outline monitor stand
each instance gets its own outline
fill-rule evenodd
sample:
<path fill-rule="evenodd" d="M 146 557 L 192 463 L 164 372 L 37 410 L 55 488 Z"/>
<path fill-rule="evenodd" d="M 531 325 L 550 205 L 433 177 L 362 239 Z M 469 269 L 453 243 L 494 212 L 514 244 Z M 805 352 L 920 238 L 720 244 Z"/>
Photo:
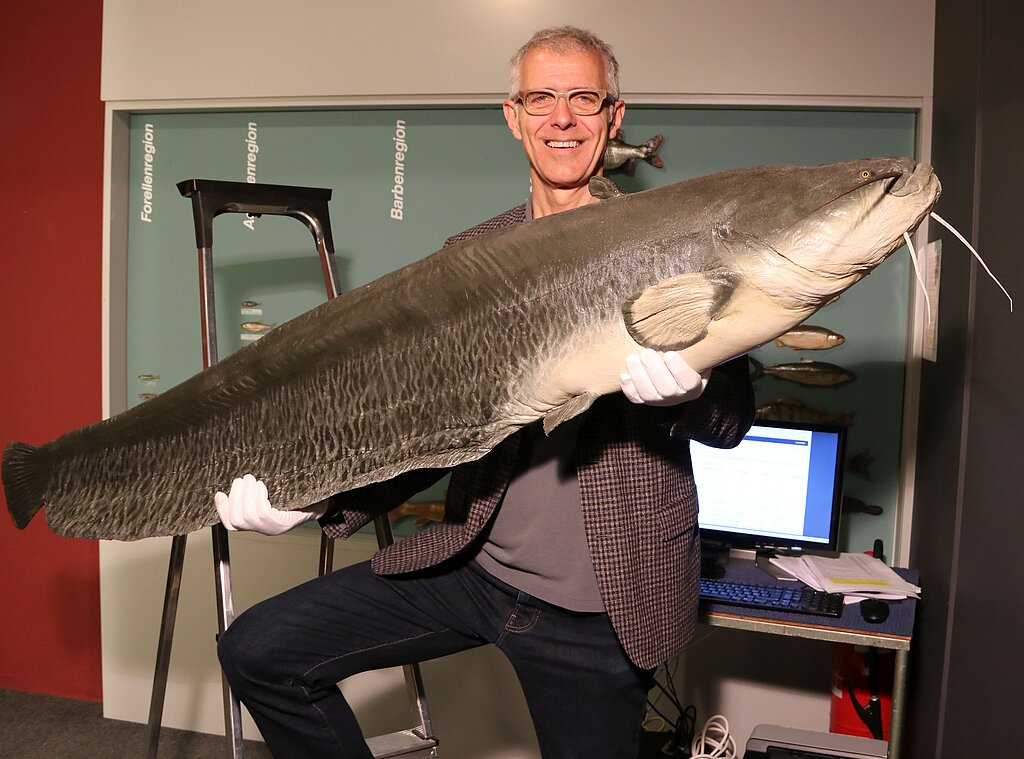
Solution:
<path fill-rule="evenodd" d="M 794 580 L 793 576 L 771 563 L 771 559 L 777 556 L 791 556 L 813 555 L 831 558 L 838 558 L 841 554 L 835 551 L 804 548 L 785 549 L 769 548 L 762 548 L 752 552 L 746 552 L 755 554 L 753 560 L 755 566 L 762 571 L 774 578 L 784 580 Z"/>
<path fill-rule="evenodd" d="M 721 541 L 701 540 L 701 577 L 708 579 L 720 579 L 726 575 L 727 566 L 752 568 L 756 567 L 773 577 L 785 579 L 778 569 L 770 564 L 768 560 L 772 554 L 764 553 L 750 549 L 743 549 L 733 548 L 729 543 Z"/>
<path fill-rule="evenodd" d="M 768 575 L 776 579 L 785 580 L 795 580 L 793 576 L 771 563 L 771 559 L 779 554 L 773 551 L 762 551 L 758 550 L 754 560 L 754 565 L 759 569 Z"/>
<path fill-rule="evenodd" d="M 726 564 L 730 563 L 730 547 L 728 543 L 701 539 L 701 577 L 709 579 L 720 579 L 726 574 Z"/>
<path fill-rule="evenodd" d="M 756 568 L 772 578 L 784 580 L 793 580 L 794 578 L 771 563 L 770 559 L 779 554 L 777 550 L 765 549 L 745 549 L 733 548 L 728 542 L 701 540 L 701 578 L 720 579 L 726 574 L 726 566 Z"/>

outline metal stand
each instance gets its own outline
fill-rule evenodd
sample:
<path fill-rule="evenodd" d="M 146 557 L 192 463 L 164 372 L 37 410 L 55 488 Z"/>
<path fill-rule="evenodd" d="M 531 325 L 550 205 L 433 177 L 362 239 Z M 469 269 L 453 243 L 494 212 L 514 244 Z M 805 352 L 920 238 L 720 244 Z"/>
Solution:
<path fill-rule="evenodd" d="M 204 369 L 218 361 L 217 349 L 212 250 L 212 221 L 222 213 L 244 213 L 256 216 L 265 214 L 290 216 L 303 222 L 314 236 L 328 300 L 340 293 L 327 205 L 332 193 L 326 189 L 192 179 L 178 183 L 179 192 L 192 200 L 199 264 L 199 280 Z M 187 535 L 173 537 L 154 677 L 147 733 L 147 758 L 156 759 Z M 403 668 L 408 692 L 419 722 L 416 728 L 373 738 L 368 741 L 374 757 L 437 757 L 437 742 L 433 735 L 419 666 L 411 663 Z M 219 636 L 234 620 L 227 530 L 219 523 L 211 527 L 218 613 Z M 226 730 L 231 742 L 231 755 L 236 759 L 244 757 L 240 704 L 223 679 Z M 321 534 L 319 570 L 321 576 L 333 570 L 333 540 Z M 394 543 L 390 523 L 383 515 L 374 521 L 380 547 Z"/>

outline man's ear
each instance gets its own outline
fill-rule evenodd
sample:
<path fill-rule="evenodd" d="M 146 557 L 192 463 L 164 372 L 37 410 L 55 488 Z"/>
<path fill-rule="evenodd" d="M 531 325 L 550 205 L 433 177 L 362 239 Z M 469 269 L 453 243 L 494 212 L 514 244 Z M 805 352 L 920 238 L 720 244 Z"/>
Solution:
<path fill-rule="evenodd" d="M 509 129 L 517 140 L 522 140 L 522 134 L 518 122 L 518 114 L 516 106 L 514 102 L 510 100 L 505 100 L 503 104 L 503 111 Z"/>
<path fill-rule="evenodd" d="M 615 100 L 611 108 L 610 114 L 609 139 L 613 139 L 620 133 L 621 125 L 625 111 L 625 103 L 621 100 Z"/>

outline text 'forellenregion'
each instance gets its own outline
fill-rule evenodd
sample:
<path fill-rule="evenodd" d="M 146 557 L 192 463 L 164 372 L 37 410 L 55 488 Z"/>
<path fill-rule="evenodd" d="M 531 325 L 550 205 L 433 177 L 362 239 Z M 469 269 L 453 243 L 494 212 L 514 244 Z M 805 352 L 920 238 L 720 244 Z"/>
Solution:
<path fill-rule="evenodd" d="M 155 132 L 153 124 L 147 122 L 144 126 L 142 140 L 144 152 L 143 157 L 143 174 L 140 186 L 142 193 L 142 208 L 140 212 L 140 221 L 152 223 L 153 209 L 154 163 L 156 150 L 155 143 Z"/>

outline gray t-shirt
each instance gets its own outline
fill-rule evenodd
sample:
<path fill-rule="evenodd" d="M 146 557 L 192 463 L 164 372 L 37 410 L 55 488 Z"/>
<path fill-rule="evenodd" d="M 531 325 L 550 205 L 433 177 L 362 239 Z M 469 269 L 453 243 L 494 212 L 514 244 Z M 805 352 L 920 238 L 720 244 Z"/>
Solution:
<path fill-rule="evenodd" d="M 516 588 L 552 604 L 575 611 L 596 612 L 604 610 L 585 534 L 575 459 L 576 441 L 580 421 L 579 417 L 562 424 L 548 438 L 538 422 L 525 429 L 521 460 L 525 465 L 517 468 L 476 560 L 489 573 Z"/>

